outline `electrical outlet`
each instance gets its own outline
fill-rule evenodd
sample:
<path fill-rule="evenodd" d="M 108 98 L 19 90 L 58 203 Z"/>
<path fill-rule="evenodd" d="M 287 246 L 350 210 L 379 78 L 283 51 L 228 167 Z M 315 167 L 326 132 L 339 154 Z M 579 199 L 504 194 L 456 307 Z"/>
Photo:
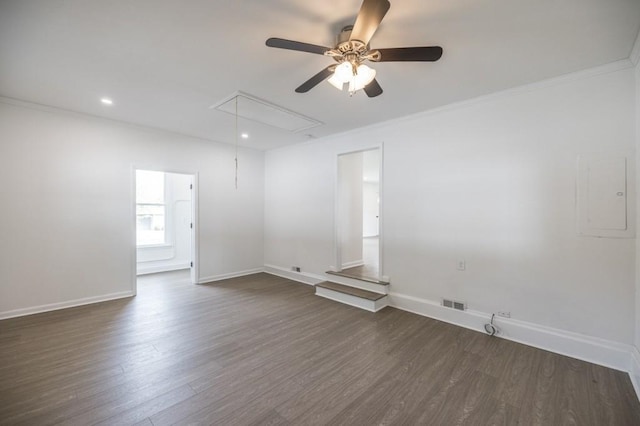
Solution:
<path fill-rule="evenodd" d="M 457 263 L 457 270 L 460 271 L 464 271 L 466 268 L 466 264 L 465 260 L 458 260 Z"/>
<path fill-rule="evenodd" d="M 297 272 L 301 272 L 301 268 L 297 266 L 292 266 L 292 271 Z"/>
<path fill-rule="evenodd" d="M 497 316 L 507 318 L 511 318 L 511 312 L 509 311 L 498 311 L 496 314 Z"/>

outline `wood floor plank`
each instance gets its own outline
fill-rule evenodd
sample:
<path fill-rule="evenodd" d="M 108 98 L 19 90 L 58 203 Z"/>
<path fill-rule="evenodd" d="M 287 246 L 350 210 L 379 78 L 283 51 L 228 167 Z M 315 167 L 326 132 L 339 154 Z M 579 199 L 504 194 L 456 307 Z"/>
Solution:
<path fill-rule="evenodd" d="M 188 271 L 140 277 L 137 297 L 0 321 L 0 425 L 105 424 L 154 426 L 176 424 L 275 425 L 375 424 L 482 425 L 633 425 L 640 424 L 640 404 L 627 374 L 390 308 L 374 314 L 314 296 L 312 287 L 263 273 L 201 285 L 190 285 Z"/>

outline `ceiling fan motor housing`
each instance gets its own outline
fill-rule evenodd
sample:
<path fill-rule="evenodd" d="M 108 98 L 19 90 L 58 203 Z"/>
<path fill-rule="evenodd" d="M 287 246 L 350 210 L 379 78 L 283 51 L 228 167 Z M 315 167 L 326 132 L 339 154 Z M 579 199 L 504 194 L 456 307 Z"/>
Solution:
<path fill-rule="evenodd" d="M 369 45 L 359 40 L 350 39 L 354 27 L 350 25 L 344 27 L 338 35 L 336 47 L 325 53 L 326 55 L 331 56 L 339 63 L 346 62 L 350 62 L 355 68 L 365 60 L 371 60 L 376 61 L 380 55 L 378 51 L 369 51 Z"/>

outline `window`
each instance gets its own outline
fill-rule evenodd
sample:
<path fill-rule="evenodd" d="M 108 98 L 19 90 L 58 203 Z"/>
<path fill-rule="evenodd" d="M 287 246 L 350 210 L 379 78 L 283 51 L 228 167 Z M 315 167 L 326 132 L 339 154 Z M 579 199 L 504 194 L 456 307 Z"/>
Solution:
<path fill-rule="evenodd" d="M 162 244 L 166 243 L 165 228 L 166 215 L 165 198 L 165 174 L 161 172 L 138 170 L 136 172 L 136 201 L 137 245 L 140 246 Z"/>

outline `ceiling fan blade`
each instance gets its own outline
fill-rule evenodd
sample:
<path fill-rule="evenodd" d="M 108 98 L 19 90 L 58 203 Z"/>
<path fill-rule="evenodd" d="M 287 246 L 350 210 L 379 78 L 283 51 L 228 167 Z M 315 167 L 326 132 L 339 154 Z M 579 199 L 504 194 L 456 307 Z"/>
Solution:
<path fill-rule="evenodd" d="M 375 78 L 371 83 L 364 87 L 364 90 L 368 97 L 374 97 L 378 96 L 383 93 L 383 90 Z"/>
<path fill-rule="evenodd" d="M 320 83 L 332 75 L 335 70 L 336 65 L 331 65 L 321 71 L 312 77 L 297 88 L 296 87 L 295 92 L 300 93 L 306 93 Z"/>
<path fill-rule="evenodd" d="M 266 46 L 277 48 L 313 53 L 323 55 L 326 51 L 330 50 L 330 48 L 322 46 L 279 38 L 269 38 L 266 42 Z"/>
<path fill-rule="evenodd" d="M 438 46 L 430 46 L 428 47 L 408 47 L 398 48 L 376 49 L 380 54 L 380 58 L 371 60 L 378 62 L 405 61 L 436 61 L 441 58 L 443 51 L 442 47 Z"/>
<path fill-rule="evenodd" d="M 380 24 L 385 15 L 390 8 L 390 4 L 388 0 L 363 0 L 363 2 L 350 36 L 350 40 L 357 40 L 367 45 Z"/>

